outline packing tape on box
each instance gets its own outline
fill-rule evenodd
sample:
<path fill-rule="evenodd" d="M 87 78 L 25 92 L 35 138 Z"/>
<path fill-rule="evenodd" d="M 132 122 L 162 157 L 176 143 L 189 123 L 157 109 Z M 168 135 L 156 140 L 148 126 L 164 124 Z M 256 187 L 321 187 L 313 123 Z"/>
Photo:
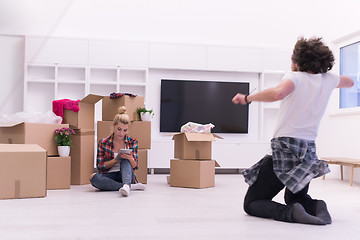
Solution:
<path fill-rule="evenodd" d="M 95 130 L 86 130 L 80 129 L 82 130 L 78 129 L 74 129 L 75 133 L 76 131 L 75 135 L 79 135 L 83 136 L 88 135 L 93 135 L 95 134 Z"/>
<path fill-rule="evenodd" d="M 15 198 L 20 198 L 20 187 L 21 183 L 20 180 L 15 180 Z"/>

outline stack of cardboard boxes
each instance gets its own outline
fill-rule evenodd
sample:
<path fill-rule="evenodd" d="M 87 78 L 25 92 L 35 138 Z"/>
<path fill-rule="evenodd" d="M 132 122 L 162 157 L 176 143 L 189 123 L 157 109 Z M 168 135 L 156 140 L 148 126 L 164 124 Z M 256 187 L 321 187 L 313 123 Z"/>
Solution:
<path fill-rule="evenodd" d="M 69 124 L 71 128 L 73 128 L 76 134 L 71 136 L 72 141 L 70 153 L 71 157 L 71 185 L 81 185 L 90 183 L 89 177 L 94 171 L 94 156 L 95 132 L 94 125 L 95 103 L 102 99 L 104 97 L 97 95 L 90 94 L 78 102 L 80 111 L 76 112 L 64 109 L 63 122 Z"/>
<path fill-rule="evenodd" d="M 129 125 L 128 134 L 129 136 L 138 140 L 138 168 L 135 172 L 138 182 L 147 184 L 147 171 L 148 151 L 151 147 L 151 121 L 141 121 L 136 111 L 140 107 L 144 107 L 144 98 L 141 96 L 132 97 L 125 95 L 119 98 L 112 99 L 109 97 L 104 97 L 102 101 L 102 121 L 97 121 L 97 140 L 108 137 L 112 133 L 113 127 L 113 120 L 115 116 L 118 112 L 119 107 L 124 106 L 126 107 L 126 112 L 129 116 L 131 122 Z"/>
<path fill-rule="evenodd" d="M 175 187 L 201 188 L 214 187 L 215 185 L 215 167 L 219 167 L 218 163 L 211 158 L 212 148 L 212 141 L 214 141 L 217 136 L 210 133 L 179 133 L 173 135 L 174 145 L 174 159 L 170 160 L 170 186 Z"/>
<path fill-rule="evenodd" d="M 23 122 L 14 124 L 2 124 L 0 127 L 0 164 L 3 170 L 0 175 L 0 199 L 38 197 L 46 197 L 46 189 L 70 188 L 70 157 L 59 159 L 55 157 L 58 153 L 55 138 L 55 130 L 64 127 L 69 127 L 69 124 L 59 124 L 37 123 Z"/>

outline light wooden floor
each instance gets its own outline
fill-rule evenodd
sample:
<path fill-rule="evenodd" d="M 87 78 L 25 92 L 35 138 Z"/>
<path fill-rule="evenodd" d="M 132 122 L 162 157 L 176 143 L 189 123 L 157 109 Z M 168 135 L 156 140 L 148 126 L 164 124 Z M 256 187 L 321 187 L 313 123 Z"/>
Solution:
<path fill-rule="evenodd" d="M 132 192 L 128 198 L 122 198 L 118 192 L 97 192 L 90 185 L 78 186 L 72 186 L 70 190 L 49 190 L 46 198 L 7 200 L 0 200 L 0 239 L 100 239 L 104 240 L 109 239 L 194 239 L 198 240 L 219 239 L 268 239 L 317 239 L 354 239 L 360 237 L 360 184 L 355 181 L 353 187 L 349 186 L 348 182 L 329 178 L 325 180 L 319 179 L 314 180 L 310 187 L 310 194 L 315 198 L 325 199 L 333 219 L 333 224 L 325 226 L 317 226 L 286 223 L 252 217 L 245 214 L 242 208 L 243 198 L 247 188 L 241 175 L 216 175 L 216 188 L 200 189 L 173 188 L 166 185 L 166 175 L 149 175 L 146 192 Z M 277 195 L 276 200 L 282 201 L 282 196 Z"/>

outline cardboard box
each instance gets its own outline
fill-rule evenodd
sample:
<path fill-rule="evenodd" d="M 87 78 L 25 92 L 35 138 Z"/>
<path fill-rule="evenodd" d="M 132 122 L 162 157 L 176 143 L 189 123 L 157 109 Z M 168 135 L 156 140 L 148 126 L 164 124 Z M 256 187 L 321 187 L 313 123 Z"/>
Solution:
<path fill-rule="evenodd" d="M 129 115 L 130 121 L 140 120 L 138 115 L 136 111 L 138 107 L 144 107 L 144 97 L 140 96 L 132 97 L 126 95 L 119 98 L 113 99 L 112 99 L 108 96 L 107 96 L 102 99 L 102 120 L 105 121 L 113 121 L 115 115 L 119 113 L 118 112 L 119 107 L 124 106 L 126 107 L 126 113 Z"/>
<path fill-rule="evenodd" d="M 147 178 L 148 168 L 147 170 L 148 162 L 147 164 L 148 158 L 148 150 L 146 149 L 139 149 L 138 152 L 138 168 L 135 172 L 136 177 L 139 183 L 147 184 Z"/>
<path fill-rule="evenodd" d="M 90 94 L 89 94 L 79 102 L 79 111 L 75 112 L 71 110 L 64 109 L 63 114 L 63 123 L 66 123 L 70 125 L 70 127 L 80 129 L 94 129 L 94 124 L 95 112 L 94 107 L 95 109 L 95 103 L 96 103 L 104 97 L 102 96 Z"/>
<path fill-rule="evenodd" d="M 101 139 L 106 138 L 112 134 L 113 130 L 113 121 L 98 121 L 97 124 L 97 141 L 99 141 Z"/>
<path fill-rule="evenodd" d="M 130 136 L 137 139 L 139 143 L 138 149 L 151 149 L 151 122 L 149 121 L 133 121 L 129 126 L 128 132 L 129 136 Z"/>
<path fill-rule="evenodd" d="M 129 124 L 128 133 L 129 136 L 137 139 L 139 144 L 138 147 L 140 149 L 150 149 L 151 147 L 151 122 L 149 121 L 134 121 Z M 97 124 L 97 141 L 101 140 L 100 139 L 108 137 L 112 132 L 113 128 L 113 121 L 98 121 Z"/>
<path fill-rule="evenodd" d="M 0 144 L 0 165 L 2 170 L 0 173 L 0 199 L 28 198 L 37 197 L 45 197 L 47 192 L 46 187 L 46 181 L 47 161 L 46 150 L 35 144 Z"/>
<path fill-rule="evenodd" d="M 57 144 L 55 138 L 55 130 L 64 127 L 68 128 L 70 126 L 67 124 L 57 124 L 41 123 L 37 123 L 21 122 L 23 123 L 11 124 L 4 124 L 0 125 L 0 143 L 7 144 L 36 144 L 46 150 L 48 156 L 58 155 Z"/>
<path fill-rule="evenodd" d="M 89 177 L 94 171 L 94 151 L 95 131 L 92 129 L 75 129 L 76 134 L 71 136 L 72 141 L 70 153 L 71 157 L 71 185 L 81 185 L 90 184 Z"/>
<path fill-rule="evenodd" d="M 201 188 L 215 187 L 215 161 L 213 160 L 170 160 L 170 186 L 173 187 Z"/>
<path fill-rule="evenodd" d="M 71 180 L 71 157 L 48 157 L 47 160 L 47 189 L 68 189 L 70 188 Z"/>
<path fill-rule="evenodd" d="M 196 159 L 200 160 L 211 159 L 212 149 L 212 141 L 214 141 L 216 137 L 221 138 L 216 135 L 209 133 L 178 133 L 173 135 L 174 145 L 174 157 L 185 160 L 186 159 L 194 160 Z"/>

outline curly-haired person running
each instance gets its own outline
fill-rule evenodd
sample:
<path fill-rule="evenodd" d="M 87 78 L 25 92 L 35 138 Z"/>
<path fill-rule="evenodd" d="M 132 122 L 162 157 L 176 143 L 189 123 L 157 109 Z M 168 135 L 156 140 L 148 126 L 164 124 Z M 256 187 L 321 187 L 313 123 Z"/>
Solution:
<path fill-rule="evenodd" d="M 254 101 L 272 102 L 281 100 L 277 123 L 271 143 L 272 155 L 267 155 L 253 166 L 243 172 L 244 180 L 250 185 L 246 194 L 244 202 L 244 211 L 250 215 L 265 218 L 271 218 L 279 221 L 308 224 L 321 225 L 330 224 L 332 220 L 324 201 L 312 199 L 308 194 L 309 184 L 312 179 L 323 175 L 329 172 L 328 165 L 317 157 L 315 142 L 320 121 L 324 113 L 332 91 L 336 88 L 349 88 L 354 84 L 351 78 L 344 76 L 339 76 L 328 72 L 334 66 L 334 57 L 330 49 L 323 43 L 321 38 L 299 38 L 294 47 L 292 57 L 292 72 L 287 73 L 279 85 L 250 95 L 238 94 L 232 99 L 235 104 L 248 104 Z M 285 187 L 285 205 L 271 200 Z"/>

